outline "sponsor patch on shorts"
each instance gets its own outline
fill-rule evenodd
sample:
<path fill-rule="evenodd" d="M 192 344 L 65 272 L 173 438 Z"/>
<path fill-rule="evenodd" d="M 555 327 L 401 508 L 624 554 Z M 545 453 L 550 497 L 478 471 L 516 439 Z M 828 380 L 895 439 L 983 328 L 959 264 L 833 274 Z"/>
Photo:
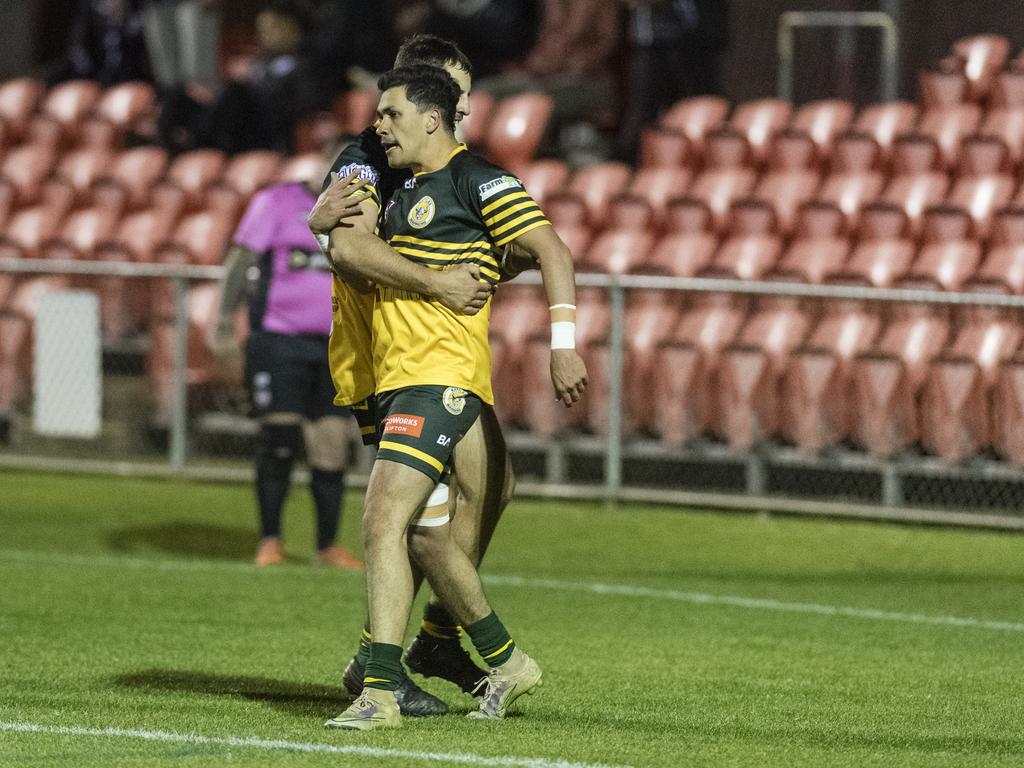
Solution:
<path fill-rule="evenodd" d="M 502 191 L 509 189 L 522 188 L 522 184 L 520 180 L 512 176 L 505 175 L 486 183 L 480 185 L 478 189 L 481 201 L 485 201 Z"/>
<path fill-rule="evenodd" d="M 424 417 L 407 414 L 391 414 L 384 419 L 384 425 L 383 434 L 399 434 L 417 438 L 421 436 L 425 421 Z"/>

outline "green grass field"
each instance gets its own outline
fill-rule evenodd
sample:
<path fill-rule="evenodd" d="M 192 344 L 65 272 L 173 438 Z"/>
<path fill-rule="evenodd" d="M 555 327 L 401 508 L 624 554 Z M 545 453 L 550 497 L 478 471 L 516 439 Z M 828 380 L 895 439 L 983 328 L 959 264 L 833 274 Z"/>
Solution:
<path fill-rule="evenodd" d="M 610 510 L 587 504 L 515 501 L 483 568 L 490 597 L 516 638 L 545 667 L 545 687 L 501 723 L 462 718 L 473 704 L 452 686 L 432 680 L 426 687 L 448 701 L 455 714 L 432 720 L 407 720 L 402 730 L 364 734 L 324 731 L 321 723 L 347 706 L 339 675 L 356 642 L 365 607 L 362 576 L 309 566 L 312 512 L 305 489 L 292 494 L 284 532 L 293 563 L 268 570 L 249 565 L 256 539 L 252 492 L 246 486 L 0 472 L 0 766 L 529 766 L 1020 766 L 1024 760 L 1022 662 L 1024 635 L 1024 539 L 1018 535 L 633 507 Z M 357 542 L 360 493 L 349 493 L 342 539 Z"/>

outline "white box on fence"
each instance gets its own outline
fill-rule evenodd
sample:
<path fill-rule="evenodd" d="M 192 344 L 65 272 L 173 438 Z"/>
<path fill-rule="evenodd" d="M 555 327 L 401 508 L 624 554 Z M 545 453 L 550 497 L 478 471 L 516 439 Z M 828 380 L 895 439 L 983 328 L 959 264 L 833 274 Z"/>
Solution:
<path fill-rule="evenodd" d="M 36 432 L 44 435 L 89 438 L 99 435 L 101 423 L 102 386 L 99 305 L 96 295 L 88 291 L 60 291 L 45 294 L 41 300 L 34 327 L 34 398 L 33 425 Z"/>

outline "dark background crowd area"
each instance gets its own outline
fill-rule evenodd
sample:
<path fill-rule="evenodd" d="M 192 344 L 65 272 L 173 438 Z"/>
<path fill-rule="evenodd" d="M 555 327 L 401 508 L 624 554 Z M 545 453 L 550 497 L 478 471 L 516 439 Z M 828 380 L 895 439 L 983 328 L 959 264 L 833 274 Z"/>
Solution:
<path fill-rule="evenodd" d="M 432 32 L 456 40 L 475 64 L 476 86 L 499 98 L 525 91 L 542 91 L 554 97 L 553 129 L 544 151 L 564 156 L 581 147 L 585 156 L 634 160 L 640 130 L 675 100 L 698 94 L 718 94 L 739 102 L 776 93 L 776 27 L 779 14 L 788 10 L 882 10 L 894 15 L 901 29 L 901 93 L 913 98 L 917 67 L 942 55 L 953 38 L 979 32 L 1004 33 L 1017 48 L 1024 44 L 1024 30 L 1010 27 L 1012 3 L 983 0 L 966 4 L 950 0 L 879 0 L 875 2 L 803 0 L 308 0 L 41 0 L 0 4 L 4 46 L 0 46 L 0 77 L 31 75 L 52 83 L 84 77 L 108 85 L 132 79 L 155 83 L 161 106 L 156 139 L 174 153 L 207 145 L 232 153 L 259 148 L 295 152 L 295 121 L 330 107 L 338 92 L 369 87 L 391 65 L 400 40 L 416 32 Z M 798 33 L 796 101 L 835 95 L 863 103 L 878 99 L 878 36 L 858 31 L 853 55 L 832 33 Z"/>

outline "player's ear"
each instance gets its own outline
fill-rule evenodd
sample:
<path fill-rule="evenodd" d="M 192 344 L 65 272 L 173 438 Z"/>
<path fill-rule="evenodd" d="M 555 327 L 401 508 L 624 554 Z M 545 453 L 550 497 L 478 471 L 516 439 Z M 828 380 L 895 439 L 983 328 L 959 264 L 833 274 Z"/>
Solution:
<path fill-rule="evenodd" d="M 432 134 L 438 130 L 441 127 L 442 123 L 440 110 L 436 109 L 432 109 L 427 112 L 426 128 L 427 134 Z"/>

